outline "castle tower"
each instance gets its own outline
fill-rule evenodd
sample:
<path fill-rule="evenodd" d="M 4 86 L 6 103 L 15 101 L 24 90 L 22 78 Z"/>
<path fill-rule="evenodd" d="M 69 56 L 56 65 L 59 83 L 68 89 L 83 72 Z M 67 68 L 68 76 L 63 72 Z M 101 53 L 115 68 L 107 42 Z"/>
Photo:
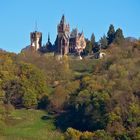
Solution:
<path fill-rule="evenodd" d="M 42 33 L 40 32 L 34 31 L 36 32 L 32 32 L 30 33 L 31 47 L 36 51 L 41 48 L 42 44 Z"/>
<path fill-rule="evenodd" d="M 62 55 L 65 55 L 69 53 L 69 44 L 70 30 L 69 24 L 66 23 L 65 16 L 63 15 L 61 19 L 60 23 L 57 27 L 57 33 L 58 31 L 57 40 L 57 52 Z"/>

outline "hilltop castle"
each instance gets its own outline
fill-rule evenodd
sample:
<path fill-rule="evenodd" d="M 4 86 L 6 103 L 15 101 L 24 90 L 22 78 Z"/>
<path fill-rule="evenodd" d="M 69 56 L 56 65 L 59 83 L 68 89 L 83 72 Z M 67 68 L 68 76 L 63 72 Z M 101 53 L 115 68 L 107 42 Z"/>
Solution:
<path fill-rule="evenodd" d="M 62 56 L 65 55 L 72 54 L 76 54 L 80 55 L 83 50 L 85 49 L 86 45 L 86 43 L 83 31 L 80 33 L 79 33 L 77 28 L 72 30 L 70 33 L 70 25 L 66 23 L 66 20 L 64 15 L 63 15 L 60 22 L 57 27 L 57 35 L 56 40 L 54 45 L 52 45 L 50 41 L 50 37 L 48 34 L 48 43 L 47 41 L 46 45 L 42 46 L 42 33 L 37 31 L 30 33 L 30 36 L 31 44 L 27 47 L 22 50 L 23 51 L 29 50 L 34 51 L 38 51 L 42 53 L 53 52 L 57 54 Z"/>

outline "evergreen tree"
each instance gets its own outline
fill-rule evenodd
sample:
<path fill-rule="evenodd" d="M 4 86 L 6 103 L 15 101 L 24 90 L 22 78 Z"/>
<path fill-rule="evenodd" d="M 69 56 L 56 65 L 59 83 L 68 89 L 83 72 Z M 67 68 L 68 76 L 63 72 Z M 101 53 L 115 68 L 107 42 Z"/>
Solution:
<path fill-rule="evenodd" d="M 92 33 L 91 38 L 90 42 L 91 41 L 92 46 L 94 46 L 95 42 L 95 37 L 94 33 Z"/>
<path fill-rule="evenodd" d="M 94 33 L 92 33 L 90 41 L 90 45 L 92 48 L 91 47 L 92 51 L 95 47 L 95 37 Z"/>
<path fill-rule="evenodd" d="M 108 41 L 106 36 L 104 35 L 105 36 L 101 37 L 100 42 L 101 43 L 101 47 L 102 49 L 106 49 L 108 46 Z"/>
<path fill-rule="evenodd" d="M 86 39 L 86 47 L 84 51 L 85 54 L 88 55 L 86 54 L 91 54 L 93 49 L 93 48 L 92 44 L 90 40 Z"/>
<path fill-rule="evenodd" d="M 115 35 L 115 30 L 113 25 L 111 24 L 108 31 L 107 36 L 108 41 L 108 45 L 112 43 L 114 39 Z"/>
<path fill-rule="evenodd" d="M 115 43 L 119 45 L 123 43 L 124 39 L 124 37 L 122 29 L 118 28 L 116 31 L 115 35 L 114 42 Z"/>

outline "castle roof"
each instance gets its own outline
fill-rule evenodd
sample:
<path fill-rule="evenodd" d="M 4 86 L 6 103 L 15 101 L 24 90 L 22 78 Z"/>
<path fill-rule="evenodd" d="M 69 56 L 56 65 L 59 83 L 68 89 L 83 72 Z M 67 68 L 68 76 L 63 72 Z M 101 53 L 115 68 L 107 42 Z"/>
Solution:
<path fill-rule="evenodd" d="M 66 20 L 64 15 L 63 13 L 60 23 L 62 24 L 66 24 Z"/>

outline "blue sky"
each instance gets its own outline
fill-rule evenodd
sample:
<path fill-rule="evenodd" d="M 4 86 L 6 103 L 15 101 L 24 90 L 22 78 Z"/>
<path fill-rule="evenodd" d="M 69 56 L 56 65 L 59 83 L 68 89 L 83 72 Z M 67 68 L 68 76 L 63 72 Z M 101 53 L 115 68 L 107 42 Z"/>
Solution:
<path fill-rule="evenodd" d="M 0 0 L 0 48 L 8 51 L 15 52 L 19 52 L 24 47 L 30 44 L 30 32 L 34 31 L 35 27 L 35 21 L 37 21 L 38 26 L 38 30 L 43 33 L 43 44 L 45 44 L 47 40 L 47 35 L 49 31 L 51 37 L 51 41 L 54 42 L 57 32 L 56 27 L 60 20 L 63 13 L 65 14 L 67 22 L 69 22 L 71 29 L 77 27 L 81 31 L 83 30 L 85 34 L 85 37 L 90 38 L 91 34 L 94 33 L 96 37 L 96 41 L 98 41 L 100 37 L 107 32 L 110 24 L 114 24 L 115 28 L 122 28 L 125 36 L 132 36 L 137 38 L 140 37 L 140 0 Z"/>

